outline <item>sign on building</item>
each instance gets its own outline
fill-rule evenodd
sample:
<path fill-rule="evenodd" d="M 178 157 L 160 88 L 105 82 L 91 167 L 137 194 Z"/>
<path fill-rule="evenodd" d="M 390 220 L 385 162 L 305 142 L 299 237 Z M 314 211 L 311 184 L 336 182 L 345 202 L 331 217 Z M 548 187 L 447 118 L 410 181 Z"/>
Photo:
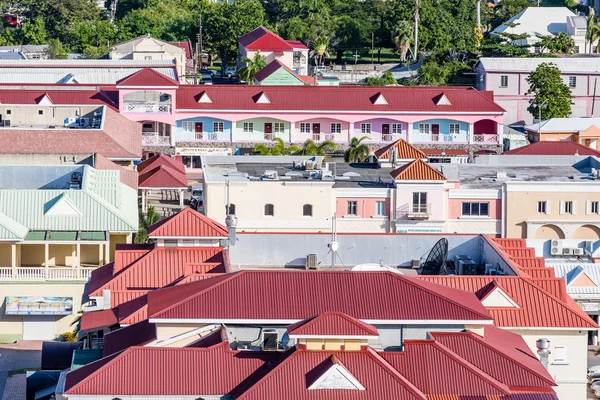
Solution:
<path fill-rule="evenodd" d="M 5 300 L 6 305 L 5 310 L 5 315 L 71 315 L 73 311 L 73 297 L 46 297 L 24 296 L 7 296 Z"/>

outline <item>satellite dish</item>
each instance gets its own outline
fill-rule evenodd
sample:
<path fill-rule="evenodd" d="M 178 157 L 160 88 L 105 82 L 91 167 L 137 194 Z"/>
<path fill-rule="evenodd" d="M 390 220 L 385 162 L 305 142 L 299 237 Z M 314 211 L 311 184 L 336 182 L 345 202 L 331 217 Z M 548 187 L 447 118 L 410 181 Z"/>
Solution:
<path fill-rule="evenodd" d="M 330 250 L 330 251 L 337 252 L 339 248 L 339 244 L 337 241 L 333 241 L 329 243 L 327 245 Z"/>

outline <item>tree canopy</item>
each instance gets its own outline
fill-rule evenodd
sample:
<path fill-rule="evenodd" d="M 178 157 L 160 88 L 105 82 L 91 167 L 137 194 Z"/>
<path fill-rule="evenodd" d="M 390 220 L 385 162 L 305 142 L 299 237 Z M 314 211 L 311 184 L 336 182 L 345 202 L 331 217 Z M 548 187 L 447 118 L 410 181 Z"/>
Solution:
<path fill-rule="evenodd" d="M 530 100 L 530 104 L 527 110 L 535 117 L 541 116 L 542 120 L 553 118 L 565 118 L 571 116 L 572 96 L 571 91 L 568 85 L 563 82 L 560 69 L 554 63 L 541 63 L 526 79 L 530 87 L 527 95 L 535 96 Z"/>

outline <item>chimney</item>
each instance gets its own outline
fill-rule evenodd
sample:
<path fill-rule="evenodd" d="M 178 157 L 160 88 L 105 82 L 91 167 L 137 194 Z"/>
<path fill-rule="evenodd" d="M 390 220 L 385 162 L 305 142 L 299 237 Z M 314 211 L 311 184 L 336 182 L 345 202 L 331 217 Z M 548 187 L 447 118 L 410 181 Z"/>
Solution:
<path fill-rule="evenodd" d="M 550 351 L 549 350 L 550 346 L 550 342 L 548 339 L 542 338 L 536 341 L 537 352 L 540 358 L 540 360 L 543 365 L 547 370 L 548 368 Z"/>

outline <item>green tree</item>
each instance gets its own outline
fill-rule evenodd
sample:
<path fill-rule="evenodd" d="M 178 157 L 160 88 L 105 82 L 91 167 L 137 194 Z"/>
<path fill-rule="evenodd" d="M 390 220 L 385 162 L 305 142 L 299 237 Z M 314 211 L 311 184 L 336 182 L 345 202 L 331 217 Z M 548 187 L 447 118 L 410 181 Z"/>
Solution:
<path fill-rule="evenodd" d="M 145 215 L 140 208 L 139 210 L 139 216 L 140 226 L 137 232 L 134 237 L 134 243 L 141 244 L 148 243 L 148 227 L 160 221 L 161 218 L 153 206 L 149 206 Z"/>
<path fill-rule="evenodd" d="M 117 29 L 109 20 L 99 20 L 95 21 L 91 21 L 77 22 L 72 25 L 69 30 L 70 44 L 75 51 L 87 55 L 87 58 L 98 58 L 110 52 L 112 44 L 116 42 L 118 35 Z"/>
<path fill-rule="evenodd" d="M 407 21 L 401 21 L 397 30 L 397 34 L 394 38 L 393 41 L 395 49 L 400 53 L 400 60 L 405 63 L 406 60 L 406 56 L 411 44 L 411 33 L 412 29 L 410 23 Z"/>
<path fill-rule="evenodd" d="M 483 57 L 509 57 L 513 58 L 522 57 L 529 57 L 532 55 L 529 51 L 529 45 L 517 45 L 512 43 L 515 43 L 502 37 L 494 36 L 495 37 L 484 38 L 480 50 Z"/>
<path fill-rule="evenodd" d="M 390 71 L 386 71 L 382 76 L 383 77 L 370 77 L 366 79 L 366 85 L 369 86 L 385 86 L 390 85 L 397 84 L 397 80 L 393 77 L 391 72 Z"/>
<path fill-rule="evenodd" d="M 248 85 L 254 84 L 254 75 L 263 68 L 267 65 L 265 57 L 258 50 L 252 59 L 245 57 L 240 61 L 244 64 L 239 70 L 239 76 L 241 81 L 246 81 Z"/>
<path fill-rule="evenodd" d="M 526 79 L 530 86 L 529 91 L 525 94 L 535 96 L 530 100 L 530 104 L 527 110 L 537 118 L 540 114 L 542 120 L 553 118 L 568 118 L 571 114 L 571 107 L 574 103 L 571 100 L 573 96 L 569 87 L 563 82 L 560 69 L 554 63 L 541 63 Z"/>
<path fill-rule="evenodd" d="M 362 140 L 367 140 L 371 139 L 367 136 L 364 136 L 359 139 L 355 137 L 351 139 L 348 149 L 344 152 L 344 162 L 363 162 L 369 157 L 370 151 L 368 145 L 364 144 Z"/>
<path fill-rule="evenodd" d="M 540 40 L 539 45 L 541 49 L 545 49 L 554 54 L 569 54 L 573 53 L 575 48 L 575 44 L 574 39 L 565 32 L 560 32 L 556 35 L 537 36 Z"/>
<path fill-rule="evenodd" d="M 586 36 L 586 40 L 589 46 L 589 53 L 593 53 L 593 44 L 597 42 L 600 38 L 600 27 L 594 13 L 593 8 L 590 8 L 590 11 L 587 20 Z M 596 53 L 598 49 L 596 46 Z"/>
<path fill-rule="evenodd" d="M 327 152 L 331 152 L 335 151 L 337 147 L 335 143 L 331 141 L 324 141 L 317 144 L 312 139 L 307 139 L 296 153 L 296 154 L 300 155 L 315 156 L 326 156 Z"/>
<path fill-rule="evenodd" d="M 167 41 L 172 41 L 187 40 L 187 38 L 194 36 L 197 29 L 197 20 L 194 12 L 181 6 L 180 0 L 163 0 L 154 2 L 145 8 L 137 8 L 130 11 L 118 22 L 121 39 L 128 39 L 148 34 L 160 39 Z"/>
<path fill-rule="evenodd" d="M 354 49 L 363 47 L 367 41 L 368 37 L 372 31 L 371 26 L 366 20 L 356 18 L 350 15 L 343 15 L 337 18 L 336 18 L 334 23 L 336 27 L 332 41 L 334 49 L 336 53 L 336 62 L 341 63 L 344 52 L 349 49 Z"/>
<path fill-rule="evenodd" d="M 48 39 L 48 33 L 46 30 L 44 21 L 42 17 L 38 16 L 33 20 L 29 20 L 22 24 L 21 29 L 21 34 L 23 38 L 23 43 L 26 44 L 37 45 L 46 44 Z"/>
<path fill-rule="evenodd" d="M 58 39 L 52 39 L 49 41 L 49 45 L 45 51 L 46 57 L 49 59 L 67 59 L 68 55 L 68 51 Z"/>
<path fill-rule="evenodd" d="M 319 36 L 312 44 L 313 49 L 309 52 L 309 56 L 315 60 L 315 65 L 319 66 L 324 64 L 325 57 L 329 57 L 328 47 L 329 43 L 329 39 L 325 36 Z"/>
<path fill-rule="evenodd" d="M 253 149 L 253 153 L 259 155 L 266 156 L 271 155 L 275 156 L 286 155 L 291 155 L 296 153 L 300 150 L 298 146 L 292 145 L 286 147 L 285 142 L 280 138 L 273 138 L 273 145 L 270 147 L 262 143 L 256 144 Z"/>
<path fill-rule="evenodd" d="M 416 79 L 418 84 L 425 85 L 442 86 L 452 84 L 472 84 L 471 78 L 465 78 L 471 75 L 465 75 L 465 73 L 472 73 L 473 69 L 467 64 L 458 60 L 446 61 L 430 58 L 419 68 Z"/>

